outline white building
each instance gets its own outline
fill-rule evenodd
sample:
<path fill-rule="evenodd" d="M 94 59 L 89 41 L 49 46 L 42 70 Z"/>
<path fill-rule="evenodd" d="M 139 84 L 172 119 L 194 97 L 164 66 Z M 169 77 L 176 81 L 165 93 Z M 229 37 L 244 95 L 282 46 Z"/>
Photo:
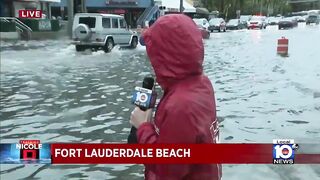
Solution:
<path fill-rule="evenodd" d="M 161 6 L 165 6 L 167 8 L 164 11 L 167 13 L 171 13 L 180 12 L 180 0 L 161 0 Z M 192 4 L 185 0 L 183 0 L 184 13 L 196 13 L 196 9 Z M 160 2 L 159 0 L 158 2 Z"/>

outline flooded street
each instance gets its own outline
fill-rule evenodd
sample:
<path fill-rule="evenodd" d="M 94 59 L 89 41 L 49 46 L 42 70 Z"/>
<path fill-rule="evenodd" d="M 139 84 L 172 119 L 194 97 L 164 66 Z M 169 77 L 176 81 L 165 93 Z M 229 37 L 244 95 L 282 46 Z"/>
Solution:
<path fill-rule="evenodd" d="M 1 42 L 1 86 L 0 133 L 1 143 L 13 143 L 23 139 L 38 139 L 45 143 L 61 142 L 88 143 L 126 142 L 130 130 L 129 117 L 133 106 L 130 101 L 134 86 L 140 86 L 145 75 L 153 74 L 144 46 L 133 50 L 115 48 L 109 55 L 101 51 L 77 53 L 72 44 L 67 40 L 33 41 L 15 43 Z M 217 111 L 221 127 L 221 141 L 226 143 L 237 142 L 248 143 L 252 142 L 269 143 L 276 138 L 292 138 L 298 143 L 320 143 L 320 26 L 306 26 L 300 23 L 297 28 L 286 30 L 278 30 L 276 25 L 265 30 L 249 30 L 229 31 L 225 33 L 212 33 L 211 38 L 205 41 L 205 55 L 204 70 L 213 84 L 216 93 Z M 1 165 L 1 179 L 37 178 L 56 179 L 143 179 L 143 165 Z M 227 180 L 242 179 L 248 180 L 277 179 L 320 179 L 320 165 L 224 165 L 223 178 Z M 289 57 L 284 58 L 276 55 L 277 40 L 283 36 L 289 39 Z"/>

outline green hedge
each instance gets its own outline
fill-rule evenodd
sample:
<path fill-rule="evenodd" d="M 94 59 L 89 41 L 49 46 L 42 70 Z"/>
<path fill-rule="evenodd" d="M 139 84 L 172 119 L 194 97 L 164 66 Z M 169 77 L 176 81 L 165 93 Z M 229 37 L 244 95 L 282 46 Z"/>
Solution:
<path fill-rule="evenodd" d="M 16 28 L 15 23 L 11 22 L 6 22 L 0 21 L 0 32 L 15 32 L 16 30 Z"/>
<path fill-rule="evenodd" d="M 61 29 L 60 25 L 59 20 L 51 20 L 51 23 L 52 31 L 59 31 Z"/>
<path fill-rule="evenodd" d="M 22 22 L 32 29 L 32 31 L 39 31 L 39 27 L 38 20 L 32 19 L 20 19 L 21 23 Z"/>
<path fill-rule="evenodd" d="M 20 21 L 21 21 L 31 28 L 34 32 L 38 32 L 53 31 L 59 31 L 60 29 L 60 27 L 59 20 L 40 19 L 20 19 Z"/>

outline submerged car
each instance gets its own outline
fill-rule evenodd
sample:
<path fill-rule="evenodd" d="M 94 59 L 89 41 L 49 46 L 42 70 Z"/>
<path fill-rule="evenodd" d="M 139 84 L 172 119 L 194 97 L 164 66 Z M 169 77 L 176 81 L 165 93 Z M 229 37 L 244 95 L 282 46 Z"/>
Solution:
<path fill-rule="evenodd" d="M 248 23 L 252 17 L 251 15 L 241 15 L 240 18 L 240 22 L 243 26 L 243 27 L 247 28 L 248 27 Z"/>
<path fill-rule="evenodd" d="M 207 31 L 209 27 L 209 23 L 207 19 L 203 18 L 198 18 L 200 19 L 194 18 L 193 20 L 198 27 L 201 27 L 206 29 Z"/>
<path fill-rule="evenodd" d="M 281 17 L 269 17 L 268 20 L 268 25 L 278 25 L 278 24 L 281 19 Z"/>
<path fill-rule="evenodd" d="M 312 15 L 308 15 L 308 17 L 306 19 L 306 24 L 308 25 L 313 23 L 318 24 L 319 24 L 320 20 L 320 16 L 316 14 L 310 14 Z"/>
<path fill-rule="evenodd" d="M 207 39 L 210 38 L 210 31 L 208 30 L 209 26 L 209 21 L 208 23 L 207 19 L 203 18 L 197 19 L 196 18 L 194 19 L 193 20 L 198 27 L 198 28 L 201 32 L 203 39 Z"/>
<path fill-rule="evenodd" d="M 226 24 L 224 20 L 225 19 L 219 18 L 214 18 L 210 20 L 209 23 L 210 27 L 209 25 L 209 31 L 214 32 L 212 31 L 217 30 L 219 32 L 224 31 L 222 32 L 226 32 Z"/>
<path fill-rule="evenodd" d="M 297 21 L 300 22 L 306 22 L 306 18 L 302 16 L 297 16 Z"/>
<path fill-rule="evenodd" d="M 200 32 L 201 30 L 202 38 L 205 39 L 209 39 L 210 37 L 210 31 L 209 31 L 204 28 L 199 27 Z"/>
<path fill-rule="evenodd" d="M 279 31 L 281 29 L 286 29 L 296 27 L 298 24 L 297 19 L 293 17 L 286 17 L 288 18 L 283 18 L 283 19 L 279 21 L 278 27 Z"/>
<path fill-rule="evenodd" d="M 243 27 L 243 25 L 241 24 L 239 19 L 231 19 L 231 21 L 230 19 L 226 25 L 226 29 L 229 30 L 235 30 L 242 29 Z"/>
<path fill-rule="evenodd" d="M 249 20 L 248 27 L 246 28 L 251 29 L 266 29 L 267 25 L 266 20 L 265 22 L 265 17 L 263 16 L 253 16 L 250 21 Z"/>
<path fill-rule="evenodd" d="M 111 14 L 85 13 L 77 13 L 74 18 L 72 32 L 73 44 L 75 45 L 76 51 L 83 51 L 86 49 L 94 49 L 96 50 L 101 49 L 107 52 L 111 51 L 115 45 L 125 46 L 127 47 L 136 48 L 138 43 L 138 35 L 134 32 L 129 29 L 123 16 Z"/>

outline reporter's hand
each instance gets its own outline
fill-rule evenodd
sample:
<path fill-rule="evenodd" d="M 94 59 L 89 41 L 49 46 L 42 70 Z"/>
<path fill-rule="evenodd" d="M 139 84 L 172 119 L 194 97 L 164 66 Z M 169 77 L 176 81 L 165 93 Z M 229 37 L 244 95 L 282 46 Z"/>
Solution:
<path fill-rule="evenodd" d="M 138 129 L 142 123 L 147 122 L 151 120 L 152 116 L 152 109 L 149 109 L 145 111 L 143 111 L 138 107 L 137 107 L 132 111 L 130 119 L 130 123 L 136 128 Z"/>

